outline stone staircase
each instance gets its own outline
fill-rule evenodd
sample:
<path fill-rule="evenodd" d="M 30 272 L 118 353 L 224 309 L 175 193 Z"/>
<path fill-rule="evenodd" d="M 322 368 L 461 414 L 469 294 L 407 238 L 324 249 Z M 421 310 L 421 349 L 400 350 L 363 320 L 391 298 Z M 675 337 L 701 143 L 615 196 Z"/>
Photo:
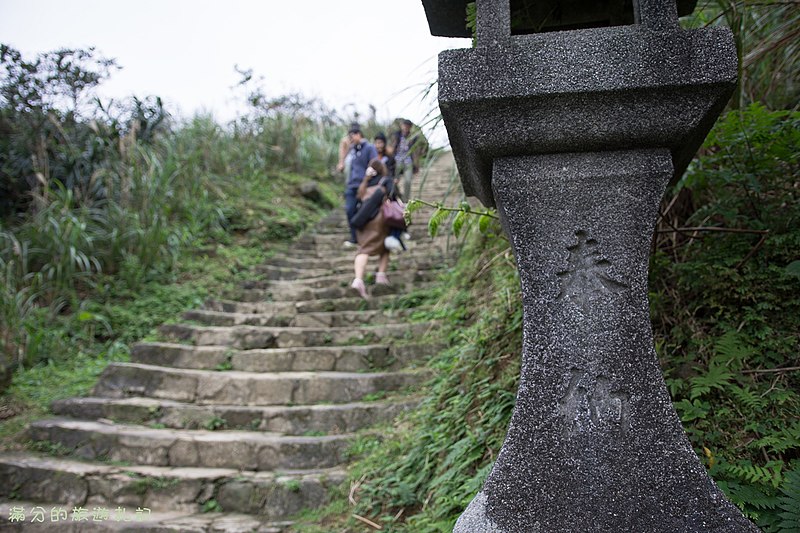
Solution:
<path fill-rule="evenodd" d="M 419 363 L 442 347 L 435 338 L 436 321 L 411 321 L 413 309 L 392 307 L 399 296 L 434 285 L 450 255 L 446 236 L 431 240 L 426 234 L 427 212 L 416 215 L 408 251 L 393 258 L 389 287 L 370 286 L 373 297 L 366 303 L 351 291 L 353 250 L 342 250 L 346 227 L 340 208 L 255 272 L 259 279 L 183 315 L 181 322 L 160 327 L 161 342 L 141 342 L 132 347 L 130 362 L 109 364 L 89 397 L 60 400 L 52 405 L 53 418 L 33 422 L 28 429 L 31 440 L 50 453 L 0 453 L 0 531 L 103 531 L 290 532 L 292 516 L 302 510 L 328 503 L 331 489 L 341 485 L 354 436 L 415 406 L 414 391 L 429 375 Z M 453 162 L 449 153 L 434 163 L 421 197 L 440 201 L 450 188 Z"/>

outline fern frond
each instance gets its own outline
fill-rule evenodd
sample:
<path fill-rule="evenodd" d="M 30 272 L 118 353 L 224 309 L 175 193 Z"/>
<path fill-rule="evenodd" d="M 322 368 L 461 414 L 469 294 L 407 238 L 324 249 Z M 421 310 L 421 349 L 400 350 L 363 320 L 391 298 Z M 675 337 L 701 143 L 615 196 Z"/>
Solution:
<path fill-rule="evenodd" d="M 725 366 L 712 364 L 704 375 L 696 376 L 690 379 L 691 388 L 690 393 L 690 398 L 695 399 L 708 393 L 713 389 L 724 390 L 734 376 Z"/>
<path fill-rule="evenodd" d="M 724 485 L 726 494 L 732 502 L 742 509 L 752 508 L 760 510 L 775 510 L 778 506 L 778 496 L 769 494 L 753 485 L 736 483 L 737 482 L 730 482 Z"/>
<path fill-rule="evenodd" d="M 779 514 L 780 520 L 778 524 L 778 531 L 782 533 L 796 532 L 800 530 L 800 469 L 795 469 L 784 474 L 784 481 L 779 488 L 780 494 L 777 505 L 782 510 Z"/>
<path fill-rule="evenodd" d="M 767 407 L 768 401 L 764 398 L 758 395 L 746 386 L 743 388 L 732 384 L 728 389 L 735 398 L 739 404 L 744 405 L 748 410 L 758 412 L 762 411 L 763 409 Z"/>
<path fill-rule="evenodd" d="M 714 358 L 717 363 L 722 364 L 737 363 L 737 368 L 741 368 L 741 363 L 750 356 L 753 352 L 752 348 L 748 347 L 743 341 L 740 334 L 735 331 L 728 331 L 717 339 L 714 348 L 715 355 Z"/>
<path fill-rule="evenodd" d="M 784 466 L 782 461 L 771 461 L 764 466 L 754 465 L 748 461 L 733 465 L 728 465 L 726 471 L 738 479 L 753 484 L 763 484 L 778 487 L 781 483 L 783 479 L 782 470 Z"/>
<path fill-rule="evenodd" d="M 749 446 L 754 449 L 759 449 L 764 448 L 776 454 L 781 454 L 792 449 L 800 449 L 800 435 L 798 431 L 798 427 L 800 423 L 795 423 L 794 425 L 777 432 L 772 433 L 752 442 Z"/>

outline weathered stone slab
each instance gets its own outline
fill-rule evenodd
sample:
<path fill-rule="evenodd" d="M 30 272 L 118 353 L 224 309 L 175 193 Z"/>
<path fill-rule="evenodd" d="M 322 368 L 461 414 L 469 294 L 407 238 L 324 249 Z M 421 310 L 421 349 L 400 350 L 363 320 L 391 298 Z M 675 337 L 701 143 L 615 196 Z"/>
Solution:
<path fill-rule="evenodd" d="M 386 324 L 403 322 L 401 321 L 412 312 L 404 309 L 399 311 L 365 310 L 326 312 L 295 313 L 291 316 L 278 316 L 268 313 L 237 313 L 203 310 L 196 310 L 188 311 L 183 314 L 183 319 L 200 325 L 217 326 L 236 326 L 243 325 L 267 327 L 341 327 Z"/>
<path fill-rule="evenodd" d="M 198 346 L 182 344 L 150 342 L 133 345 L 130 362 L 179 368 L 213 370 L 224 368 L 242 371 L 263 372 L 312 371 L 344 371 L 348 372 L 370 370 L 399 369 L 411 363 L 423 360 L 444 348 L 441 344 L 385 344 L 326 346 L 240 350 L 219 346 Z"/>
<path fill-rule="evenodd" d="M 303 301 L 299 301 L 294 304 L 297 313 L 320 312 L 346 311 L 376 309 L 381 309 L 395 299 L 398 295 L 393 295 L 382 297 L 373 296 L 369 301 L 365 301 L 359 296 L 347 295 L 350 297 L 342 297 L 330 299 L 319 299 Z"/>
<path fill-rule="evenodd" d="M 159 331 L 166 337 L 172 340 L 180 340 L 200 346 L 206 345 L 223 346 L 240 349 L 283 348 L 349 344 L 354 343 L 362 343 L 366 340 L 377 340 L 387 338 L 399 339 L 406 338 L 410 339 L 421 336 L 436 325 L 435 321 L 406 324 L 387 324 L 372 326 L 350 327 L 282 327 L 234 326 L 215 327 L 211 326 L 199 326 L 187 324 L 174 324 L 161 327 Z"/>
<path fill-rule="evenodd" d="M 443 349 L 443 345 L 411 343 L 406 345 L 377 344 L 344 346 L 302 347 L 235 351 L 231 357 L 231 365 L 234 370 L 261 372 L 311 371 L 311 370 L 354 372 L 368 370 L 399 369 L 411 363 L 421 361 Z"/>
<path fill-rule="evenodd" d="M 262 289 L 241 289 L 241 296 L 244 300 L 255 301 L 271 299 L 277 301 L 305 301 L 309 300 L 343 298 L 352 297 L 353 292 L 349 285 L 349 281 L 343 278 L 342 285 L 315 289 L 302 286 L 273 286 Z M 435 284 L 427 281 L 412 281 L 400 279 L 393 281 L 391 285 L 381 287 L 386 291 L 381 294 L 404 294 L 413 290 L 431 287 Z"/>
<path fill-rule="evenodd" d="M 365 395 L 381 391 L 397 390 L 419 383 L 428 377 L 425 371 L 380 372 L 376 373 L 332 372 L 304 372 L 258 373 L 231 371 L 220 372 L 189 369 L 180 369 L 130 363 L 112 363 L 106 368 L 94 389 L 94 395 L 109 398 L 125 398 L 133 395 L 201 404 L 276 405 L 326 402 L 345 403 L 359 400 Z"/>
<path fill-rule="evenodd" d="M 131 349 L 131 362 L 146 364 L 167 366 L 179 368 L 201 368 L 212 369 L 229 362 L 231 349 L 224 346 L 197 346 L 182 344 L 151 342 L 135 343 Z"/>
<path fill-rule="evenodd" d="M 209 298 L 203 303 L 203 308 L 212 311 L 217 311 L 231 313 L 271 313 L 282 316 L 292 316 L 295 312 L 295 302 L 271 302 L 267 301 L 259 302 L 245 302 L 215 298 Z"/>
<path fill-rule="evenodd" d="M 368 324 L 371 325 L 404 323 L 413 311 L 403 309 L 398 311 L 376 310 L 298 313 L 291 321 L 290 326 L 295 327 L 356 327 Z"/>
<path fill-rule="evenodd" d="M 182 319 L 203 325 L 222 326 L 250 325 L 257 326 L 264 326 L 283 327 L 291 325 L 292 319 L 292 315 L 278 315 L 271 313 L 242 313 L 207 310 L 208 309 L 199 309 L 183 312 Z"/>
<path fill-rule="evenodd" d="M 80 458 L 128 462 L 143 465 L 188 467 L 197 466 L 212 468 L 235 468 L 245 470 L 308 469 L 333 467 L 344 463 L 344 452 L 351 443 L 351 435 L 334 435 L 313 437 L 283 436 L 272 433 L 245 431 L 220 431 L 151 429 L 135 426 L 60 419 L 32 422 L 30 432 L 32 440 L 46 440 L 60 444 Z"/>
<path fill-rule="evenodd" d="M 1 458 L 0 463 L 0 477 L 3 481 L 0 485 L 0 498 L 8 498 L 12 496 L 16 499 L 38 499 L 61 502 L 65 505 L 78 505 L 85 502 L 90 493 L 86 477 L 97 470 L 97 467 L 74 462 L 60 469 L 58 460 L 46 458 L 41 459 L 20 454 L 14 454 Z"/>
<path fill-rule="evenodd" d="M 232 300 L 210 299 L 205 302 L 203 307 L 208 310 L 237 313 L 275 313 L 285 316 L 291 316 L 296 313 L 313 312 L 328 312 L 340 310 L 344 311 L 352 310 L 381 309 L 394 298 L 373 298 L 368 302 L 357 296 L 350 295 L 350 297 L 301 301 L 288 301 L 278 302 L 266 301 L 248 302 Z"/>
<path fill-rule="evenodd" d="M 62 400 L 53 404 L 53 414 L 81 419 L 105 419 L 124 424 L 158 425 L 175 429 L 240 429 L 265 431 L 291 435 L 300 435 L 310 431 L 331 434 L 350 433 L 381 422 L 389 421 L 400 413 L 416 405 L 416 401 L 386 402 L 368 402 L 270 407 L 229 405 L 201 405 L 147 398 L 134 398 L 114 399 L 89 397 Z"/>
<path fill-rule="evenodd" d="M 330 274 L 330 272 L 322 276 L 288 280 L 275 280 L 263 282 L 263 286 L 254 285 L 246 288 L 271 288 L 279 294 L 288 288 L 295 288 L 302 287 L 314 289 L 335 288 L 348 285 L 352 278 L 352 264 L 343 273 Z M 405 264 L 402 268 L 388 272 L 391 280 L 404 283 L 435 280 L 441 272 L 437 269 L 419 269 Z"/>

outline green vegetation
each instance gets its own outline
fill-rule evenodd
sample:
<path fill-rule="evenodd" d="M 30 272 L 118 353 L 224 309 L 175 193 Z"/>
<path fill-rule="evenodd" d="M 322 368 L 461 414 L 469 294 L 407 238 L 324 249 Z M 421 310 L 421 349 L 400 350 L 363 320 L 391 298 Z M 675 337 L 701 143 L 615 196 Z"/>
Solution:
<path fill-rule="evenodd" d="M 741 111 L 732 111 L 718 123 L 704 145 L 704 155 L 695 162 L 675 190 L 671 209 L 664 213 L 651 270 L 651 309 L 659 356 L 676 406 L 693 444 L 724 491 L 767 531 L 777 531 L 791 520 L 782 509 L 782 498 L 794 498 L 794 520 L 800 517 L 800 493 L 795 489 L 800 470 L 800 302 L 800 276 L 794 271 L 800 250 L 800 209 L 797 186 L 800 175 L 800 112 L 770 112 L 756 104 Z"/>
<path fill-rule="evenodd" d="M 204 513 L 220 513 L 224 511 L 222 507 L 217 500 L 212 498 L 206 501 L 203 505 L 201 511 Z"/>
<path fill-rule="evenodd" d="M 800 99 L 800 50 L 797 43 L 797 37 L 800 32 L 800 11 L 795 3 L 772 0 L 699 0 L 693 14 L 682 19 L 685 28 L 725 25 L 732 30 L 739 57 L 739 84 L 730 104 L 733 109 L 742 108 L 759 101 L 772 109 L 784 109 L 796 107 Z"/>
<path fill-rule="evenodd" d="M 301 488 L 301 484 L 299 480 L 295 479 L 291 479 L 283 482 L 283 487 L 287 490 L 291 492 L 300 492 Z"/>
<path fill-rule="evenodd" d="M 253 98 L 252 79 L 242 81 L 252 107 L 246 116 L 224 128 L 205 115 L 182 121 L 173 119 L 155 98 L 103 106 L 92 91 L 113 70 L 115 62 L 96 57 L 92 50 L 59 50 L 28 60 L 9 47 L 0 47 L 0 267 L 0 381 L 5 389 L 13 372 L 15 382 L 2 398 L 3 408 L 19 415 L 0 423 L 3 448 L 18 446 L 12 441 L 27 422 L 43 415 L 54 399 L 86 394 L 108 362 L 127 360 L 130 343 L 155 336 L 155 327 L 202 303 L 207 296 L 231 292 L 254 275 L 250 270 L 338 202 L 339 184 L 330 174 L 343 122 L 320 104 L 293 97 L 275 99 Z M 313 179 L 320 191 L 316 201 L 301 196 L 300 185 Z"/>

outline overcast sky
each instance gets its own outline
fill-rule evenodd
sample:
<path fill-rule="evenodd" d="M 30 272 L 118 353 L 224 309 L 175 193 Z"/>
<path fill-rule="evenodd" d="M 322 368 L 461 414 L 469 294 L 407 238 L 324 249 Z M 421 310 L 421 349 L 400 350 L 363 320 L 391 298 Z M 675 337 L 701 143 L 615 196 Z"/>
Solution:
<path fill-rule="evenodd" d="M 293 92 L 319 98 L 348 115 L 353 103 L 365 113 L 369 103 L 378 107 L 378 119 L 390 120 L 401 115 L 419 123 L 433 104 L 420 102 L 420 89 L 436 77 L 436 56 L 441 49 L 469 47 L 469 40 L 430 37 L 421 0 L 363 0 L 359 2 L 313 0 L 0 0 L 0 41 L 22 51 L 29 59 L 36 53 L 64 47 L 95 47 L 104 57 L 116 58 L 122 69 L 103 85 L 102 93 L 111 97 L 160 95 L 172 109 L 188 116 L 199 110 L 213 111 L 219 121 L 227 121 L 238 113 L 233 87 L 240 79 L 233 66 L 254 70 L 254 75 L 263 76 L 266 92 L 270 97 Z"/>

